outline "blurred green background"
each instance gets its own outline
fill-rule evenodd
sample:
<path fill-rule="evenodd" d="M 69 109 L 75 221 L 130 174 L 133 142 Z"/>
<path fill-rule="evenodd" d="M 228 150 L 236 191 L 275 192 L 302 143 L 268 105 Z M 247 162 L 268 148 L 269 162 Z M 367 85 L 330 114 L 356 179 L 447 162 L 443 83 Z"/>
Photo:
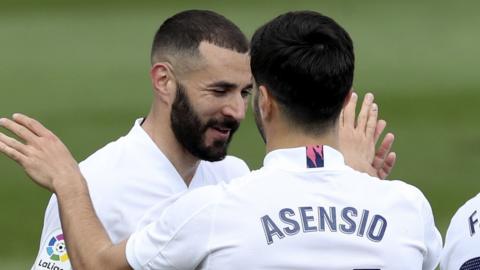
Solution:
<path fill-rule="evenodd" d="M 480 102 L 478 70 L 480 55 L 477 50 L 480 39 L 478 32 L 480 2 L 474 1 L 271 1 L 92 1 L 4 1 L 0 2 L 0 116 L 8 116 L 15 112 L 24 112 L 37 118 L 59 135 L 71 149 L 77 159 L 81 160 L 108 142 L 126 133 L 136 118 L 148 112 L 151 96 L 149 76 L 149 49 L 154 32 L 166 18 L 181 10 L 195 8 L 215 10 L 234 21 L 249 37 L 257 27 L 280 13 L 291 10 L 308 9 L 319 11 L 334 18 L 349 31 L 354 41 L 357 55 L 355 86 L 360 95 L 373 90 L 380 105 L 381 114 L 389 123 L 388 129 L 397 135 L 395 150 L 398 155 L 398 162 L 391 178 L 402 179 L 420 188 L 431 202 L 439 229 L 444 234 L 450 218 L 461 204 L 480 191 L 476 170 L 480 164 L 480 123 L 475 120 L 480 114 Z M 0 157 L 0 228 L 2 243 L 0 247 L 0 269 L 28 269 L 37 253 L 45 208 L 50 194 L 31 183 L 17 165 L 4 157 Z M 245 159 L 253 169 L 260 166 L 264 150 L 250 115 L 238 133 L 231 148 L 232 153 Z"/>

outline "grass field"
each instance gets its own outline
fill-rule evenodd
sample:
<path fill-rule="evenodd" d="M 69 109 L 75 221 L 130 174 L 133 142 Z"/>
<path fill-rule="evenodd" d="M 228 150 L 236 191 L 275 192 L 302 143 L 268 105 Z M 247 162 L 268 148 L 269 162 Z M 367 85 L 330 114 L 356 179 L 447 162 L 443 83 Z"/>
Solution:
<path fill-rule="evenodd" d="M 480 3 L 473 1 L 463 1 L 459 4 L 448 1 L 403 1 L 399 2 L 377 1 L 277 1 L 273 3 L 256 1 L 183 1 L 153 1 L 147 2 L 119 1 L 101 2 L 90 0 L 79 3 L 47 0 L 43 1 L 0 1 L 0 116 L 7 116 L 15 112 L 23 112 L 36 117 L 53 130 L 67 143 L 79 161 L 113 139 L 126 133 L 135 118 L 146 114 L 150 105 L 151 89 L 148 76 L 150 43 L 156 29 L 163 20 L 180 10 L 195 8 L 216 10 L 234 21 L 249 35 L 264 22 L 285 11 L 303 9 L 313 9 L 333 17 L 350 32 L 355 43 L 357 58 L 355 88 L 362 94 L 369 90 L 376 94 L 381 113 L 389 123 L 389 129 L 397 135 L 395 150 L 398 155 L 398 162 L 391 178 L 402 179 L 419 187 L 431 202 L 439 229 L 444 233 L 454 210 L 480 190 L 476 169 L 480 162 L 480 124 L 476 121 L 480 111 L 480 80 L 477 75 L 480 54 L 477 50 L 480 38 L 477 34 L 480 18 L 476 13 L 480 7 Z M 0 156 L 0 228 L 3 243 L 0 247 L 0 269 L 27 269 L 36 255 L 43 219 L 43 212 L 50 194 L 32 184 L 15 164 Z M 264 150 L 250 115 L 236 136 L 230 152 L 244 158 L 253 169 L 261 165 Z"/>

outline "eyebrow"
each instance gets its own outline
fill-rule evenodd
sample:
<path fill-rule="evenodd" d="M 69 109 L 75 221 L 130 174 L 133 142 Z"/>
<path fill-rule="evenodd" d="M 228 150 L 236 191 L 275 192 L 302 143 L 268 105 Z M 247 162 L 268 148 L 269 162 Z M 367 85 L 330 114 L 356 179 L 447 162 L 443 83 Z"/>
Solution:
<path fill-rule="evenodd" d="M 238 86 L 237 84 L 225 81 L 218 81 L 220 82 L 215 82 L 208 85 L 206 86 L 209 88 L 214 88 L 216 87 L 226 89 L 228 90 L 237 88 Z M 242 91 L 253 88 L 253 84 L 252 83 L 248 83 L 243 89 L 242 87 Z"/>
<path fill-rule="evenodd" d="M 219 81 L 217 82 L 212 83 L 208 85 L 207 86 L 207 87 L 212 88 L 217 88 L 215 87 L 226 89 L 233 89 L 239 86 L 237 84 L 225 81 Z M 253 88 L 253 84 L 251 83 L 249 84 L 243 88 L 241 89 L 244 90 Z"/>
<path fill-rule="evenodd" d="M 232 89 L 237 87 L 237 84 L 232 83 L 225 81 L 219 81 L 217 82 L 212 83 L 208 85 L 207 86 L 207 87 L 216 88 Z"/>

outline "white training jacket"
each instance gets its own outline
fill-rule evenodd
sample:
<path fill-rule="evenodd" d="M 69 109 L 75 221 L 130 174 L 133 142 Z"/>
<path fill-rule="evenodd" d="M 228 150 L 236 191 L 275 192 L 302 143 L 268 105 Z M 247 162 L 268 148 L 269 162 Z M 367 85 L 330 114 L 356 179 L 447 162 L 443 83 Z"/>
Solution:
<path fill-rule="evenodd" d="M 128 240 L 126 250 L 127 261 L 135 269 L 163 269 L 181 270 L 200 269 L 233 270 L 258 269 L 333 270 L 366 269 L 398 270 L 413 269 L 434 270 L 439 261 L 442 244 L 441 236 L 435 226 L 431 208 L 426 198 L 417 188 L 400 181 L 383 181 L 352 169 L 344 164 L 343 156 L 336 150 L 327 146 L 310 146 L 275 150 L 266 155 L 263 168 L 227 183 L 200 188 L 187 193 L 156 217 L 154 222 L 134 233 Z"/>
<path fill-rule="evenodd" d="M 159 204 L 166 206 L 171 202 L 170 197 L 174 197 L 190 189 L 194 189 L 201 186 L 211 185 L 241 176 L 249 173 L 249 169 L 243 160 L 228 155 L 224 160 L 217 162 L 211 162 L 201 161 L 189 187 L 185 183 L 174 167 L 154 143 L 140 125 L 142 119 L 138 119 L 129 133 L 99 150 L 80 164 L 81 170 L 87 181 L 93 204 L 97 215 L 114 243 L 122 241 L 135 231 L 137 224 L 148 211 L 152 207 Z M 39 270 L 64 270 L 71 269 L 63 238 L 56 197 L 52 195 L 46 210 L 39 251 L 32 269 Z M 163 209 L 157 206 L 155 209 L 156 213 L 160 213 Z"/>

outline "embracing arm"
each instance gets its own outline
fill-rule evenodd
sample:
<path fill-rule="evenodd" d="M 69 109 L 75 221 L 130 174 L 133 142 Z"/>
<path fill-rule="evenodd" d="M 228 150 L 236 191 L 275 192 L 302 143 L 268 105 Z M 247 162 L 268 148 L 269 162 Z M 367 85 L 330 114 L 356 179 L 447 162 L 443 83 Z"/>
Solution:
<path fill-rule="evenodd" d="M 41 186 L 55 193 L 57 197 L 62 226 L 70 259 L 74 269 L 131 269 L 125 256 L 126 240 L 117 245 L 113 244 L 95 213 L 89 194 L 87 184 L 80 171 L 77 163 L 63 143 L 51 132 L 35 120 L 20 114 L 14 114 L 13 121 L 5 118 L 0 119 L 0 125 L 11 131 L 24 141 L 23 143 L 0 132 L 0 151 L 21 165 L 32 179 Z"/>
<path fill-rule="evenodd" d="M 74 269 L 131 269 L 125 257 L 126 239 L 115 246 L 112 242 L 95 213 L 88 191 L 87 184 L 80 173 L 76 176 L 72 174 L 68 182 L 74 182 L 55 186 L 55 192 L 57 196 L 60 216 L 68 250 Z M 60 181 L 67 179 L 63 177 Z M 74 177 L 78 179 L 71 179 Z"/>

